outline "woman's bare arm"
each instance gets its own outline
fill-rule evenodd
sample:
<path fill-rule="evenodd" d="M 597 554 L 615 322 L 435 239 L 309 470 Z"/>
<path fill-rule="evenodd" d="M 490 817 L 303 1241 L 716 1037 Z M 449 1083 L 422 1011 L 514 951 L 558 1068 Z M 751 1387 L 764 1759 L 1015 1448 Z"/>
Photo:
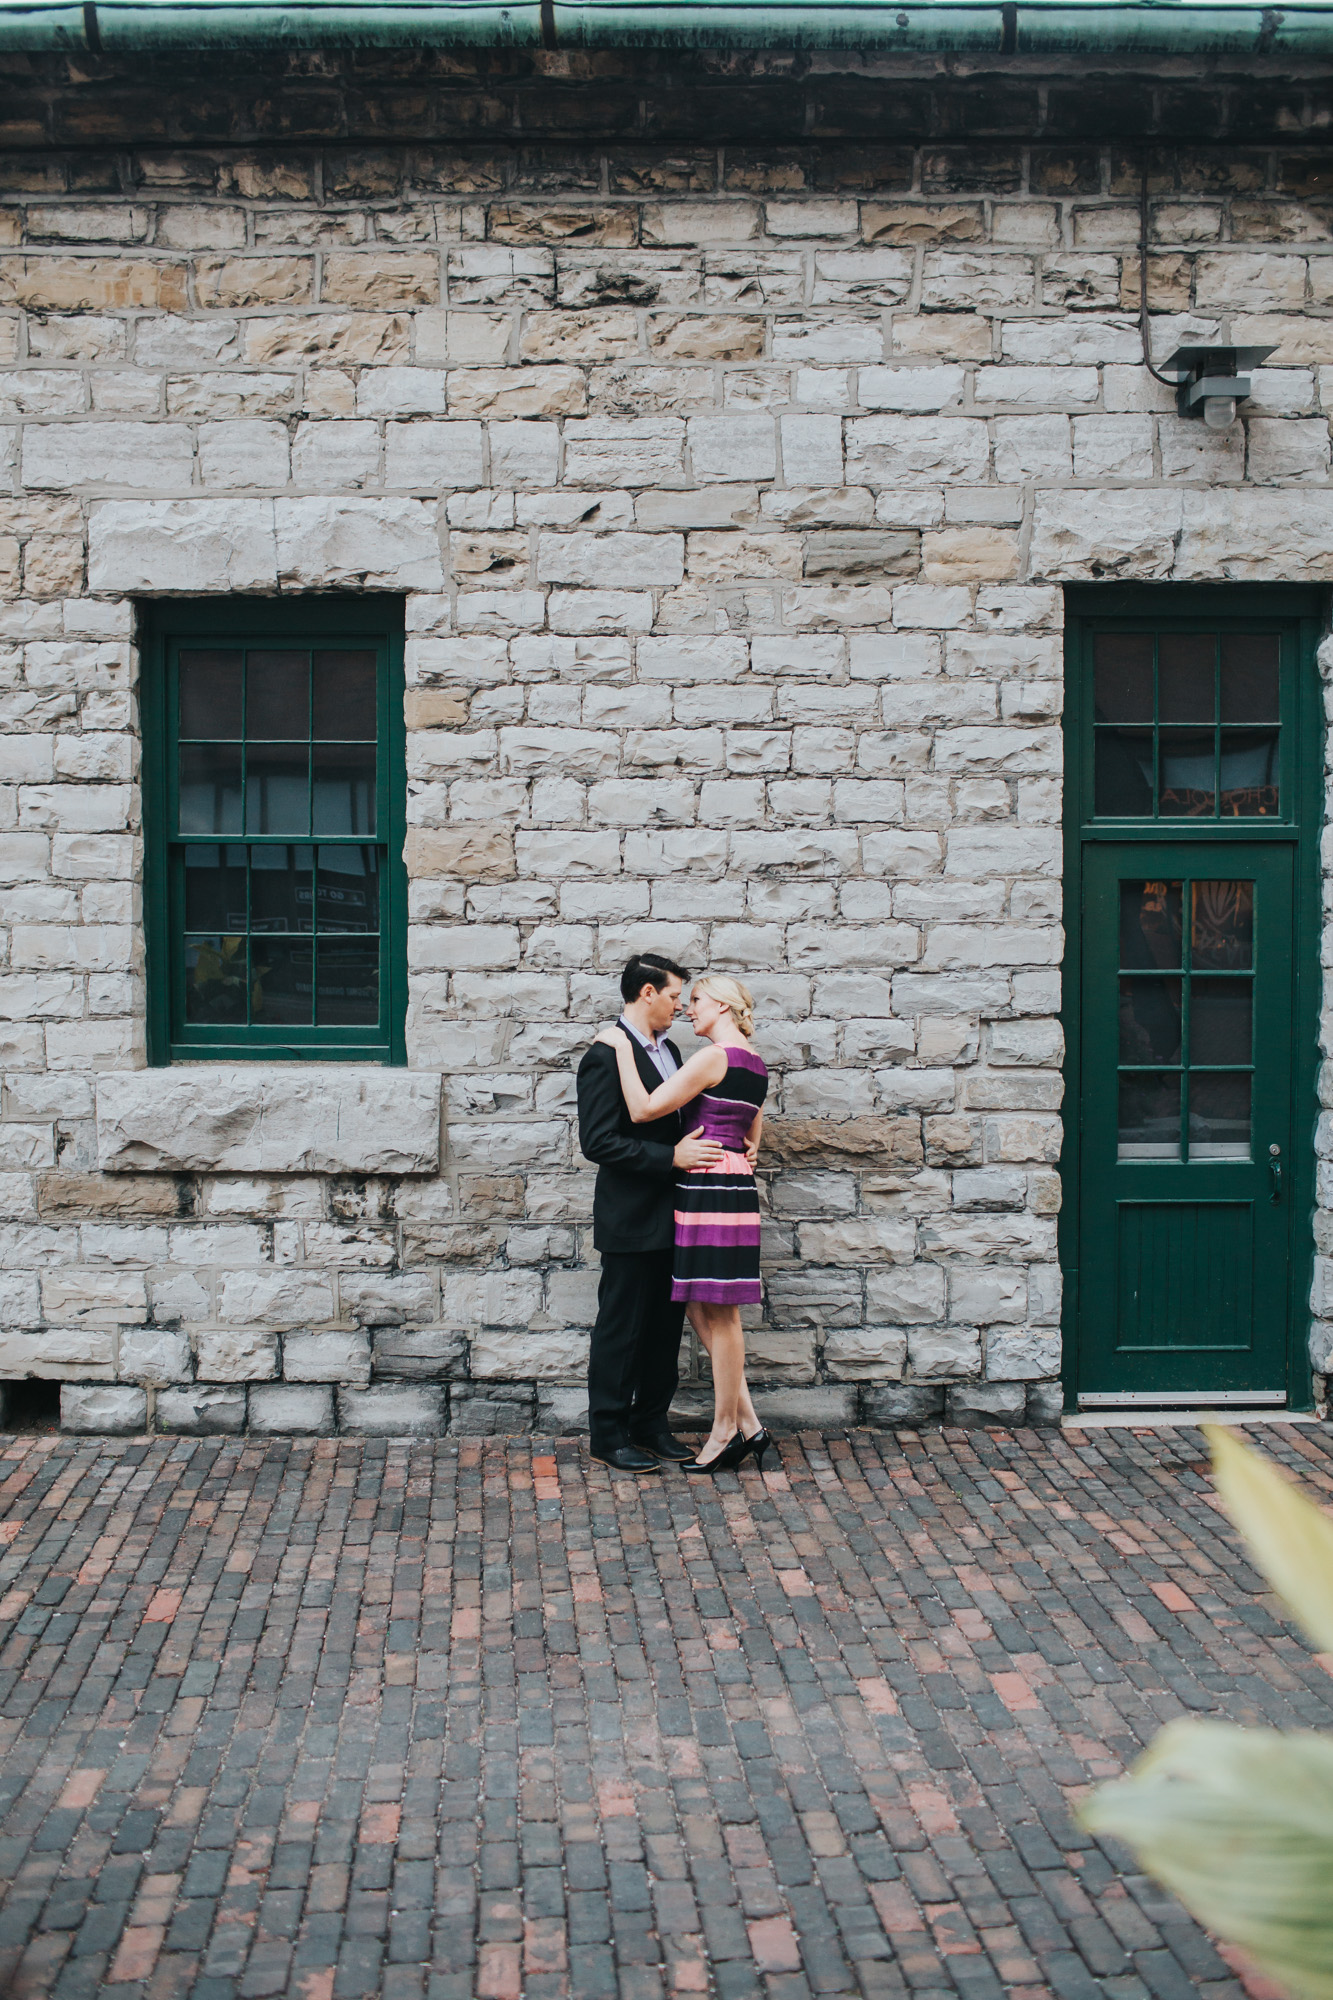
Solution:
<path fill-rule="evenodd" d="M 650 1095 L 639 1076 L 630 1039 L 620 1028 L 612 1028 L 595 1039 L 609 1043 L 615 1050 L 622 1088 L 633 1123 L 652 1122 L 690 1103 L 725 1074 L 727 1059 L 725 1051 L 711 1045 L 695 1053 L 670 1080 L 662 1083 Z"/>
<path fill-rule="evenodd" d="M 752 1169 L 756 1166 L 763 1125 L 764 1113 L 762 1107 L 757 1113 L 747 1133 L 745 1143 L 745 1151 Z"/>

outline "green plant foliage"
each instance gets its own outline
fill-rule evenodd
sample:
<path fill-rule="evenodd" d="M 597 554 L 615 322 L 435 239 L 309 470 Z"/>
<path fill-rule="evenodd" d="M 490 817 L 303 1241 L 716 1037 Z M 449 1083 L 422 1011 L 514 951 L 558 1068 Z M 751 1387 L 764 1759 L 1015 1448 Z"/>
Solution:
<path fill-rule="evenodd" d="M 1101 1788 L 1085 1802 L 1079 1818 L 1090 1831 L 1115 1836 L 1212 1931 L 1237 1945 L 1297 2000 L 1333 1999 L 1333 1736 L 1244 1729 L 1213 1721 L 1183 1720 L 1168 1725 L 1125 1780 Z M 1208 1427 L 1218 1488 L 1261 1571 L 1321 1647 L 1333 1650 L 1333 1521 L 1264 1458 L 1221 1427 Z"/>

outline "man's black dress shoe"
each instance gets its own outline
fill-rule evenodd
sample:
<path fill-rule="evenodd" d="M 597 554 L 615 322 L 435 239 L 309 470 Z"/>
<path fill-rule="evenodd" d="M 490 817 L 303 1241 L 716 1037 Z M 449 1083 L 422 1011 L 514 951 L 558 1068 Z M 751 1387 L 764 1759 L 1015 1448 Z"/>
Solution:
<path fill-rule="evenodd" d="M 684 1462 L 696 1456 L 694 1450 L 676 1437 L 665 1427 L 652 1435 L 633 1439 L 634 1444 L 643 1450 L 653 1453 L 657 1458 L 675 1462 Z"/>
<path fill-rule="evenodd" d="M 633 1444 L 625 1444 L 603 1451 L 592 1450 L 590 1454 L 593 1459 L 621 1472 L 636 1474 L 657 1473 L 660 1469 L 657 1458 Z"/>

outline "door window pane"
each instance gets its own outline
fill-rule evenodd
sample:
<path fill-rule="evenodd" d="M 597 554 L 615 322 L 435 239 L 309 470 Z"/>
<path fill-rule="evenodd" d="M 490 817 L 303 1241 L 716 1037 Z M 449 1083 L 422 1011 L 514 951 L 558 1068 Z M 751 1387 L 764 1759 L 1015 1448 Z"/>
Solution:
<path fill-rule="evenodd" d="M 1221 643 L 1221 717 L 1223 722 L 1277 722 L 1279 718 L 1279 643 L 1276 634 L 1223 635 Z"/>
<path fill-rule="evenodd" d="M 1180 1073 L 1176 1072 L 1158 1073 L 1121 1073 L 1119 1082 L 1118 1155 L 1121 1160 L 1180 1160 Z"/>
<path fill-rule="evenodd" d="M 1096 635 L 1094 644 L 1095 692 L 1095 715 L 1098 722 L 1123 723 L 1151 723 L 1154 717 L 1153 642 L 1151 634 L 1117 633 L 1107 632 Z"/>
<path fill-rule="evenodd" d="M 1278 730 L 1246 731 L 1228 729 L 1221 732 L 1221 790 L 1220 809 L 1222 816 L 1239 817 L 1275 816 L 1279 808 Z"/>
<path fill-rule="evenodd" d="M 1191 964 L 1196 971 L 1233 971 L 1250 970 L 1253 960 L 1254 885 L 1250 881 L 1196 881 L 1191 884 Z"/>
<path fill-rule="evenodd" d="M 1123 969 L 1176 969 L 1182 964 L 1182 885 L 1180 881 L 1125 881 L 1121 885 L 1120 963 Z"/>
<path fill-rule="evenodd" d="M 1190 1051 L 1191 1062 L 1199 1064 L 1249 1064 L 1252 1059 L 1252 981 L 1248 979 L 1198 978 L 1191 983 Z"/>
<path fill-rule="evenodd" d="M 179 659 L 178 682 L 179 687 L 180 735 L 184 738 L 239 738 L 242 733 L 242 656 L 239 650 L 182 652 Z"/>
<path fill-rule="evenodd" d="M 1163 723 L 1212 723 L 1215 718 L 1216 639 L 1212 634 L 1198 636 L 1163 634 L 1159 643 L 1158 678 L 1158 720 Z"/>
<path fill-rule="evenodd" d="M 1215 803 L 1216 751 L 1214 731 L 1204 732 L 1162 729 L 1159 734 L 1159 813 L 1163 816 L 1213 816 Z"/>
<path fill-rule="evenodd" d="M 1154 802 L 1153 769 L 1154 743 L 1152 730 L 1100 729 L 1097 734 L 1095 749 L 1095 813 L 1100 816 L 1121 818 L 1151 816 Z"/>
<path fill-rule="evenodd" d="M 247 660 L 246 691 L 246 736 L 250 739 L 308 739 L 310 732 L 310 664 L 307 652 L 250 650 Z"/>
<path fill-rule="evenodd" d="M 1182 1041 L 1182 981 L 1177 977 L 1141 976 L 1120 980 L 1119 1037 L 1119 1061 L 1127 1065 L 1172 1064 L 1180 1061 Z"/>
<path fill-rule="evenodd" d="M 1189 1151 L 1192 1160 L 1225 1159 L 1248 1159 L 1250 1155 L 1250 1100 L 1251 1078 L 1248 1073 L 1201 1073 L 1192 1071 L 1189 1080 Z"/>

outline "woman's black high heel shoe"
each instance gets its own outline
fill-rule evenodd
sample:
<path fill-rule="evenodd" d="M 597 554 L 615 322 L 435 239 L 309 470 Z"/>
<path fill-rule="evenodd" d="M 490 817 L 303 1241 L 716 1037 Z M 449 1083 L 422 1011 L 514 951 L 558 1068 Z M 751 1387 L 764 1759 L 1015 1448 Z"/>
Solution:
<path fill-rule="evenodd" d="M 756 1468 L 762 1474 L 764 1456 L 773 1443 L 771 1435 L 762 1427 L 758 1432 L 746 1440 L 748 1452 L 754 1456 Z"/>
<path fill-rule="evenodd" d="M 746 1439 L 739 1428 L 727 1445 L 713 1458 L 706 1462 L 700 1462 L 697 1457 L 683 1464 L 682 1470 L 687 1473 L 700 1473 L 710 1475 L 739 1468 L 751 1451 L 751 1441 Z"/>

